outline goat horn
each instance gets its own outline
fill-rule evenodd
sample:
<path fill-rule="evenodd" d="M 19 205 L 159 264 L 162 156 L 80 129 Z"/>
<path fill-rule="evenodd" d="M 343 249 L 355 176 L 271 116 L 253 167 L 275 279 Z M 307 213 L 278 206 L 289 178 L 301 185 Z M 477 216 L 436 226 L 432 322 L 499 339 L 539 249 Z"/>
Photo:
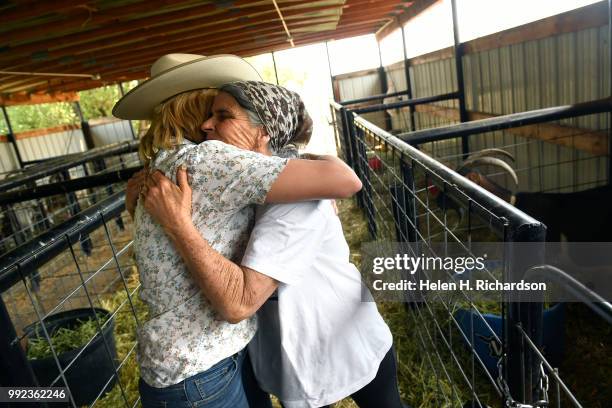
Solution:
<path fill-rule="evenodd" d="M 486 148 L 472 154 L 465 160 L 470 161 L 482 157 L 499 156 L 503 156 L 509 159 L 514 162 L 516 160 L 512 154 L 505 150 L 497 148 Z"/>
<path fill-rule="evenodd" d="M 481 158 L 470 159 L 466 160 L 462 165 L 460 169 L 456 170 L 459 172 L 463 169 L 467 167 L 474 167 L 477 165 L 489 165 L 497 167 L 502 169 L 511 176 L 516 186 L 518 186 L 518 178 L 516 173 L 514 169 L 506 162 L 498 158 L 492 157 L 479 157 Z"/>

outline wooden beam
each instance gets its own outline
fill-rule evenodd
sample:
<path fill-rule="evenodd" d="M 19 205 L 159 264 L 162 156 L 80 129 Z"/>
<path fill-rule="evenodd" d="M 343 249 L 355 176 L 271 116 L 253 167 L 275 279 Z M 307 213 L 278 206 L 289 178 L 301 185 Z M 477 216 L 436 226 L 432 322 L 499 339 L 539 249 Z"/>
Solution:
<path fill-rule="evenodd" d="M 368 5 L 360 7 L 356 7 L 344 8 L 341 16 L 340 17 L 340 21 L 346 18 L 351 17 L 363 17 L 370 18 L 375 15 L 384 15 L 390 13 L 397 15 L 401 13 L 403 9 L 402 5 L 395 4 L 391 4 L 383 5 L 376 4 L 372 5 Z"/>
<path fill-rule="evenodd" d="M 56 0 L 52 1 L 36 1 L 17 5 L 9 10 L 3 11 L 0 15 L 0 24 L 12 25 L 16 22 L 23 22 L 43 16 L 47 14 L 61 14 L 63 15 L 72 14 L 76 11 L 91 10 L 96 10 L 95 0 L 84 0 L 80 1 L 70 0 Z"/>
<path fill-rule="evenodd" d="M 61 125 L 48 128 L 37 129 L 15 133 L 15 140 L 20 140 L 37 137 L 45 136 L 49 134 L 57 133 L 62 132 L 73 130 L 80 129 L 79 125 L 68 124 L 66 125 Z M 0 135 L 0 143 L 5 143 L 9 141 L 7 135 Z"/>
<path fill-rule="evenodd" d="M 152 62 L 166 51 L 180 49 L 194 50 L 194 52 L 199 52 L 210 55 L 218 53 L 233 53 L 239 55 L 244 55 L 243 51 L 247 51 L 251 56 L 250 50 L 254 51 L 264 49 L 268 46 L 287 43 L 284 32 L 279 32 L 278 34 L 265 39 L 263 42 L 256 39 L 249 41 L 233 41 L 229 44 L 217 43 L 213 47 L 209 41 L 185 44 L 180 48 L 172 47 L 168 49 L 162 48 L 158 48 L 137 56 L 132 56 L 126 53 L 124 59 L 114 59 L 120 63 L 129 63 L 135 61 L 143 62 L 145 60 Z M 338 32 L 337 36 L 349 33 L 361 32 L 371 26 L 371 22 L 365 22 L 363 23 L 358 23 L 330 32 L 310 33 L 294 33 L 294 40 L 296 45 L 310 43 L 323 40 Z"/>
<path fill-rule="evenodd" d="M 48 103 L 63 102 L 73 102 L 79 100 L 79 95 L 75 92 L 55 92 L 50 94 L 48 93 L 31 93 L 21 92 L 19 93 L 13 93 L 7 96 L 0 94 L 0 105 L 9 106 L 24 105 Z"/>
<path fill-rule="evenodd" d="M 347 79 L 364 76 L 369 75 L 378 74 L 378 70 L 376 69 L 365 69 L 363 70 L 358 71 L 342 74 L 341 74 L 334 76 L 334 80 L 342 80 Z"/>
<path fill-rule="evenodd" d="M 144 41 L 139 45 L 134 45 L 127 47 L 114 48 L 108 52 L 100 52 L 96 54 L 96 65 L 90 67 L 87 60 L 80 60 L 70 64 L 50 64 L 43 63 L 33 66 L 28 66 L 27 69 L 32 71 L 45 70 L 67 73 L 91 72 L 102 75 L 105 71 L 102 67 L 106 64 L 121 64 L 125 62 L 120 58 L 127 56 L 131 59 L 138 59 L 142 57 L 142 53 L 153 50 L 159 56 L 163 55 L 160 50 L 164 49 L 173 52 L 172 47 L 189 45 L 200 46 L 204 44 L 217 45 L 227 45 L 233 42 L 244 43 L 243 35 L 251 33 L 260 36 L 272 32 L 282 33 L 280 22 L 274 22 L 261 26 L 255 26 L 246 30 L 226 25 L 227 33 L 234 33 L 220 37 L 228 41 L 219 41 L 217 36 L 211 34 L 205 30 L 196 30 L 197 35 L 193 37 L 180 35 L 167 37 L 173 40 L 160 43 L 153 41 Z M 0 85 L 0 90 L 9 91 L 28 84 L 40 82 L 40 77 L 26 77 L 14 76 L 3 76 Z M 308 23 L 303 22 L 308 20 L 297 20 L 292 27 L 307 27 Z"/>
<path fill-rule="evenodd" d="M 470 54 L 495 49 L 524 42 L 537 40 L 565 33 L 603 26 L 607 24 L 607 6 L 604 2 L 600 2 L 554 16 L 543 19 L 483 37 L 472 40 L 464 43 L 464 54 Z M 411 66 L 432 62 L 453 57 L 453 46 L 438 50 L 408 59 Z"/>
<path fill-rule="evenodd" d="M 59 46 L 56 39 L 45 44 L 41 43 L 35 48 L 36 44 L 16 48 L 9 53 L 0 56 L 0 61 L 5 63 L 4 68 L 8 70 L 21 70 L 36 71 L 35 63 L 33 67 L 31 57 L 22 51 L 26 49 L 31 52 L 35 51 L 45 56 L 45 61 L 36 65 L 45 66 L 48 70 L 50 60 L 68 57 L 70 58 L 80 54 L 87 54 L 105 48 L 127 47 L 132 41 L 152 40 L 170 35 L 198 30 L 211 36 L 216 32 L 223 31 L 229 27 L 240 28 L 241 24 L 236 22 L 241 18 L 251 17 L 250 26 L 276 22 L 281 27 L 274 8 L 260 8 L 256 10 L 251 8 L 244 12 L 234 13 L 224 19 L 222 14 L 215 19 L 209 19 L 198 23 L 192 19 L 193 23 L 187 25 L 185 21 L 168 25 L 152 27 L 148 26 L 134 31 L 134 24 L 129 25 L 129 34 L 121 32 L 119 26 L 112 32 L 113 38 L 117 38 L 117 41 L 111 41 L 109 37 L 86 43 L 81 43 L 66 47 L 71 41 L 65 37 Z M 290 28 L 294 21 L 301 21 L 314 18 L 305 14 L 338 9 L 338 6 L 312 7 L 299 7 L 293 5 L 291 10 L 285 11 L 284 15 Z M 352 8 L 344 13 L 348 17 L 353 15 Z M 12 55 L 22 55 L 20 59 L 15 59 Z M 389 8 L 381 8 L 379 12 L 390 10 Z M 45 45 L 49 45 L 49 49 L 40 48 Z M 180 14 L 180 18 L 185 18 L 184 14 Z M 257 19 L 266 15 L 266 19 Z M 8 67 L 9 62 L 14 65 Z M 255 10 L 258 14 L 254 15 Z"/>
<path fill-rule="evenodd" d="M 606 2 L 602 1 L 594 4 L 553 16 L 496 33 L 467 42 L 464 49 L 466 53 L 474 53 L 516 44 L 550 37 L 556 35 L 597 27 L 603 26 L 608 24 L 608 7 Z"/>
<path fill-rule="evenodd" d="M 403 10 L 402 13 L 398 15 L 398 21 L 390 21 L 377 32 L 376 35 L 377 41 L 379 42 L 394 31 L 396 29 L 404 26 L 407 22 L 421 13 L 425 10 L 438 2 L 440 0 L 417 0 L 410 2 L 410 6 Z"/>
<path fill-rule="evenodd" d="M 185 15 L 184 11 L 164 13 L 126 22 L 119 22 L 99 28 L 62 35 L 62 41 L 58 42 L 56 38 L 46 38 L 34 39 L 26 44 L 13 45 L 9 48 L 10 52 L 0 56 L 0 61 L 9 62 L 17 56 L 21 57 L 28 56 L 31 52 L 43 55 L 47 52 L 77 45 L 86 49 L 89 42 L 98 42 L 102 40 L 113 42 L 112 38 L 119 39 L 133 33 L 137 36 L 143 36 L 148 35 L 152 32 L 167 30 L 177 30 L 185 27 L 186 22 L 208 16 L 216 10 L 213 6 L 207 4 L 191 8 L 189 15 Z"/>
<path fill-rule="evenodd" d="M 70 81 L 62 80 L 61 83 L 45 86 L 45 89 L 54 90 L 62 90 L 71 91 L 89 89 L 107 85 L 113 81 L 125 81 L 135 79 L 142 79 L 147 77 L 150 65 L 159 55 L 152 56 L 149 60 L 143 60 L 144 65 L 139 71 L 127 74 L 123 72 L 120 74 L 115 73 L 116 77 L 107 77 L 105 81 L 79 80 Z M 251 44 L 245 44 L 239 49 L 228 50 L 228 52 L 245 57 L 265 52 L 278 51 L 291 48 L 284 37 L 276 42 L 270 43 L 260 47 L 255 47 Z M 336 38 L 339 39 L 375 32 L 373 30 L 365 28 L 359 28 L 335 33 Z M 310 36 L 304 39 L 296 39 L 296 46 L 319 42 L 329 37 L 329 35 L 320 37 Z M 178 50 L 183 51 L 199 52 L 199 50 L 189 49 L 191 50 Z"/>
<path fill-rule="evenodd" d="M 208 36 L 202 36 L 207 39 L 203 41 L 188 41 L 177 40 L 170 44 L 159 45 L 149 44 L 142 50 L 129 48 L 124 50 L 120 53 L 109 56 L 102 55 L 96 58 L 97 65 L 114 64 L 107 69 L 98 69 L 91 67 L 86 67 L 81 64 L 71 64 L 70 66 L 58 67 L 63 73 L 73 73 L 87 70 L 98 73 L 104 77 L 109 71 L 115 73 L 122 70 L 125 72 L 127 67 L 134 61 L 138 61 L 140 65 L 153 61 L 165 53 L 170 52 L 201 50 L 203 54 L 212 55 L 216 53 L 232 53 L 245 50 L 244 46 L 259 48 L 264 45 L 257 39 L 250 42 L 246 42 L 238 38 L 225 42 L 216 41 Z M 4 80 L 0 86 L 0 90 L 7 91 L 27 89 L 29 85 L 42 82 L 37 78 L 19 79 L 12 81 Z M 265 41 L 282 41 L 286 38 L 285 33 L 279 30 L 277 36 L 272 36 Z M 357 23 L 345 24 L 346 29 L 352 29 L 360 25 L 370 25 L 378 20 Z M 299 42 L 303 38 L 309 38 L 307 33 L 294 33 L 294 39 Z M 258 29 L 252 28 L 241 33 L 258 33 Z M 318 36 L 322 33 L 326 37 L 330 37 L 328 32 L 313 33 Z"/>
<path fill-rule="evenodd" d="M 609 139 L 607 132 L 579 128 L 546 123 L 543 123 L 507 129 L 503 131 L 526 138 L 540 140 L 589 153 L 598 156 L 607 156 Z M 426 104 L 415 106 L 417 112 L 436 116 L 459 122 L 459 110 L 434 104 Z M 468 111 L 469 121 L 491 118 L 497 116 L 488 113 Z"/>
<path fill-rule="evenodd" d="M 95 61 L 100 64 L 104 60 L 114 56 L 115 58 L 122 55 L 137 56 L 138 52 L 154 49 L 158 49 L 162 46 L 167 48 L 176 45 L 183 45 L 188 42 L 193 42 L 204 39 L 211 44 L 227 44 L 230 39 L 239 39 L 239 42 L 244 42 L 244 38 L 249 34 L 256 36 L 264 35 L 270 32 L 282 32 L 281 23 L 275 19 L 267 24 L 249 26 L 248 30 L 231 24 L 219 25 L 218 30 L 207 30 L 200 27 L 176 34 L 170 35 L 162 34 L 145 39 L 141 41 L 127 44 L 123 43 L 100 50 L 95 53 Z M 79 72 L 90 72 L 101 73 L 96 68 L 87 65 L 91 59 L 89 50 L 87 54 L 83 53 L 69 64 L 59 62 L 51 63 L 46 62 L 33 65 L 28 65 L 18 69 L 25 69 L 31 72 L 41 70 L 56 71 L 64 73 Z M 289 26 L 293 28 L 302 28 L 310 26 L 313 21 L 317 24 L 334 22 L 334 20 L 324 19 L 296 19 Z M 0 90 L 22 82 L 18 76 L 4 77 Z M 11 82 L 11 79 L 16 79 L 16 82 Z"/>
<path fill-rule="evenodd" d="M 307 37 L 295 41 L 296 46 L 312 44 L 329 40 L 338 40 L 350 37 L 363 35 L 366 34 L 373 34 L 375 31 L 375 27 L 368 26 L 361 28 L 357 28 L 346 30 L 337 30 L 329 34 Z M 246 57 L 260 54 L 260 53 L 285 50 L 291 48 L 290 44 L 284 40 L 275 44 L 270 44 L 261 47 L 244 50 L 240 55 Z"/>
<path fill-rule="evenodd" d="M 262 30 L 256 27 L 248 30 L 238 30 L 225 41 L 219 41 L 204 31 L 199 32 L 199 36 L 193 39 L 187 38 L 179 38 L 171 42 L 160 44 L 145 42 L 143 47 L 122 48 L 120 53 L 112 54 L 101 53 L 96 56 L 98 67 L 84 67 L 83 62 L 62 66 L 51 66 L 49 70 L 57 70 L 63 73 L 72 73 L 88 70 L 105 76 L 108 70 L 98 68 L 108 63 L 113 63 L 111 70 L 116 71 L 117 69 L 125 71 L 130 62 L 136 59 L 140 59 L 143 55 L 152 56 L 157 58 L 165 52 L 174 52 L 185 47 L 203 49 L 214 46 L 218 49 L 224 49 L 233 45 L 246 43 L 243 36 L 250 34 L 257 35 L 259 39 L 270 34 L 277 33 L 278 38 L 286 38 L 284 33 L 280 28 L 280 23 L 274 23 L 277 27 L 272 27 Z M 41 79 L 37 77 L 30 77 L 26 78 L 13 76 L 0 82 L 0 90 L 8 90 L 17 89 L 31 84 L 40 83 Z M 295 27 L 308 27 L 306 23 L 293 25 Z M 212 55 L 211 51 L 205 54 Z M 10 81 L 13 77 L 16 80 Z"/>
<path fill-rule="evenodd" d="M 16 140 L 20 140 L 37 137 L 44 136 L 49 134 L 63 132 L 73 130 L 80 129 L 80 125 L 74 124 L 68 124 L 64 125 L 60 125 L 48 128 L 41 129 L 37 129 L 15 133 Z"/>
<path fill-rule="evenodd" d="M 97 28 L 61 35 L 62 40 L 59 44 L 56 39 L 51 39 L 47 37 L 42 37 L 11 48 L 12 54 L 17 53 L 22 56 L 47 50 L 55 50 L 67 46 L 80 44 L 86 49 L 86 42 L 97 41 L 104 38 L 108 39 L 117 37 L 122 38 L 129 34 L 144 31 L 148 34 L 152 32 L 169 31 L 184 29 L 188 22 L 210 16 L 219 10 L 213 5 L 206 4 L 192 7 L 187 14 L 184 10 L 167 12 L 162 14 L 157 14 L 127 21 L 120 21 Z M 247 1 L 233 2 L 233 8 L 228 10 L 221 22 L 249 19 L 268 14 L 277 18 L 274 7 L 261 6 Z M 302 0 L 293 0 L 290 5 L 283 4 L 283 14 L 285 18 L 296 15 L 340 8 L 340 5 L 319 5 L 315 2 Z M 214 24 L 218 19 L 212 19 Z"/>
<path fill-rule="evenodd" d="M 26 20 L 47 14 L 56 13 L 54 14 L 64 13 L 69 10 L 73 9 L 89 7 L 95 7 L 95 0 L 77 2 L 73 0 L 56 0 L 52 1 L 39 1 L 16 6 L 8 10 L 4 11 L 0 14 L 0 23 L 4 24 L 11 23 L 21 20 Z"/>
<path fill-rule="evenodd" d="M 193 2 L 186 0 L 148 0 L 135 3 L 94 11 L 85 8 L 76 16 L 70 16 L 70 19 L 60 15 L 60 20 L 51 24 L 47 23 L 22 28 L 3 33 L 6 38 L 6 45 L 13 46 L 22 42 L 34 41 L 38 38 L 48 39 L 62 36 L 63 34 L 86 31 L 103 25 L 116 23 L 119 21 L 124 21 L 137 20 L 133 17 L 140 14 L 151 13 L 151 10 L 160 10 L 175 11 L 177 7 L 182 8 L 182 13 L 187 14 L 185 10 L 193 6 Z M 223 12 L 221 8 L 213 4 L 207 8 L 212 12 Z M 243 4 L 249 2 L 239 1 Z"/>
<path fill-rule="evenodd" d="M 43 69 L 48 72 L 49 70 L 57 68 L 66 69 L 67 64 L 60 59 L 59 63 L 51 64 L 46 61 L 33 64 L 29 58 L 20 60 L 21 63 L 16 66 L 3 66 L 6 70 L 35 72 Z M 241 25 L 237 25 L 232 21 L 225 21 L 210 20 L 203 24 L 196 26 L 202 34 L 207 35 L 213 40 L 213 32 L 227 30 L 230 28 L 236 28 L 240 29 Z M 304 17 L 302 11 L 298 13 L 288 13 L 295 17 L 289 19 L 291 25 L 293 21 L 298 23 L 307 20 L 312 19 L 312 17 Z M 271 13 L 270 18 L 261 23 L 278 24 L 280 30 L 281 26 L 275 13 Z M 190 29 L 191 25 L 186 25 L 184 22 L 177 25 L 174 27 L 183 31 Z M 127 45 L 121 41 L 117 41 L 117 48 L 125 50 Z M 260 25 L 259 21 L 254 21 L 250 26 Z M 85 48 L 83 52 L 88 53 L 93 51 Z M 98 44 L 108 44 L 108 41 L 102 41 Z M 150 36 L 140 33 L 142 37 L 146 38 Z M 214 29 L 211 27 L 220 24 L 220 25 Z M 156 46 L 153 40 L 151 46 Z M 59 57 L 65 57 L 68 55 L 64 54 Z M 308 11 L 313 11 L 313 9 L 305 9 Z M 96 58 L 100 55 L 96 53 Z M 211 26 L 207 29 L 204 27 Z M 162 32 L 162 36 L 166 34 Z M 111 45 L 114 42 L 110 41 Z M 7 77 L 5 81 L 9 80 Z"/>
<path fill-rule="evenodd" d="M 383 27 L 378 30 L 375 34 L 378 43 L 379 42 L 382 41 L 381 40 L 389 35 L 396 30 L 401 28 L 402 27 L 399 22 L 399 18 L 395 18 L 386 23 Z"/>
<path fill-rule="evenodd" d="M 437 61 L 444 59 L 452 58 L 455 56 L 454 51 L 454 47 L 449 47 L 438 50 L 415 57 L 408 59 L 409 66 L 412 66 Z"/>
<path fill-rule="evenodd" d="M 11 83 L 10 78 L 5 78 L 1 89 L 11 91 L 27 89 L 32 89 L 30 85 L 35 84 L 42 84 L 42 80 L 16 78 Z M 70 72 L 67 66 L 49 66 L 48 63 L 43 63 L 39 69 L 49 69 L 51 70 L 56 69 L 62 72 Z M 72 72 L 81 72 L 90 70 L 97 73 L 101 71 L 99 68 L 83 66 L 85 67 L 77 69 Z M 96 59 L 99 64 L 100 57 L 104 57 L 105 53 L 101 55 L 97 55 Z M 378 10 L 379 14 L 388 10 L 383 8 Z M 36 71 L 38 68 L 29 66 L 28 69 L 31 70 Z M 130 53 L 132 56 L 134 50 L 130 46 Z M 346 12 L 346 16 L 350 16 L 350 12 Z M 114 61 L 115 65 L 118 61 Z M 320 23 L 320 20 L 315 22 Z M 228 52 L 224 50 L 221 52 Z M 147 46 L 151 47 L 148 43 Z"/>
<path fill-rule="evenodd" d="M 67 81 L 63 80 L 57 81 L 52 80 L 48 81 L 44 80 L 40 80 L 35 82 L 37 89 L 44 89 L 46 85 L 50 85 L 52 90 L 57 88 L 55 87 L 61 87 L 74 81 Z M 271 40 L 267 38 L 267 42 L 264 44 L 264 48 L 270 46 L 277 49 L 287 48 L 282 41 L 275 41 L 273 37 Z M 350 33 L 343 32 L 335 33 L 337 37 L 345 37 L 351 34 L 362 34 L 369 31 L 369 30 L 365 28 L 363 29 L 352 29 Z M 369 5 L 371 6 L 372 1 L 363 1 L 364 7 L 360 8 L 362 9 L 353 8 L 357 14 L 355 14 L 355 19 L 359 18 L 358 14 L 363 13 L 363 8 Z M 314 38 L 304 37 L 304 43 L 320 40 L 318 39 L 327 39 L 331 36 L 329 32 L 322 37 L 318 38 Z M 131 76 L 135 73 L 142 77 L 142 72 L 135 72 L 132 67 L 128 67 L 127 73 Z M 83 81 L 87 83 L 88 87 L 92 84 L 98 85 L 106 82 L 104 81 Z M 344 7 L 349 9 L 344 12 L 344 16 L 349 16 L 350 12 L 350 7 Z M 261 48 L 250 46 L 248 51 L 258 50 Z M 243 48 L 238 48 L 237 52 L 247 53 Z M 126 71 L 117 76 L 126 77 Z M 377 12 L 379 13 L 383 12 L 379 6 Z M 352 7 L 356 2 L 347 3 Z M 31 86 L 26 87 L 21 89 L 31 89 Z M 360 24 L 363 22 L 357 22 L 357 21 L 353 24 Z M 225 48 L 222 52 L 228 52 Z M 391 10 L 395 9 L 392 6 L 390 9 Z M 256 42 L 255 45 L 261 45 Z M 298 11 L 303 12 L 303 9 Z M 385 10 L 384 11 L 389 10 L 389 8 Z M 318 20 L 317 23 L 321 23 Z M 335 35 L 331 35 L 332 37 Z"/>

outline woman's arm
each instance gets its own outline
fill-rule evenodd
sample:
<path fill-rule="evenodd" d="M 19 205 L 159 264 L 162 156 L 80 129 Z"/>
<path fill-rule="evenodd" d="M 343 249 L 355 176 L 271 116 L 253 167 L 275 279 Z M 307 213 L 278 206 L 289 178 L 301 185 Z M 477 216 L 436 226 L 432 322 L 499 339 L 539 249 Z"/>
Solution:
<path fill-rule="evenodd" d="M 214 250 L 193 225 L 191 215 L 192 192 L 187 180 L 187 171 L 181 167 L 177 172 L 178 187 L 159 172 L 154 172 L 147 181 L 147 187 L 142 196 L 144 208 L 163 228 L 184 261 L 199 287 L 217 312 L 230 323 L 236 323 L 249 317 L 254 314 L 279 285 L 277 281 L 252 269 L 238 265 L 230 261 Z"/>
<path fill-rule="evenodd" d="M 318 160 L 310 160 L 294 159 L 290 160 L 272 185 L 266 196 L 265 203 L 282 203 L 323 199 L 348 198 L 362 189 L 362 183 L 352 169 L 337 157 L 329 155 L 323 156 L 312 156 L 308 157 L 316 157 Z M 129 179 L 127 187 L 126 207 L 132 217 L 146 173 L 145 169 L 141 170 Z"/>
<path fill-rule="evenodd" d="M 273 184 L 266 197 L 266 203 L 282 203 L 332 198 L 348 198 L 362 189 L 362 183 L 352 169 L 336 156 L 318 156 L 319 160 L 310 160 L 294 159 L 290 160 Z"/>
<path fill-rule="evenodd" d="M 257 311 L 276 289 L 278 285 L 277 281 L 266 275 L 249 268 L 235 264 L 213 249 L 190 222 L 189 224 L 177 225 L 170 229 L 165 230 L 200 288 L 215 310 L 227 321 L 235 324 L 251 316 Z"/>
<path fill-rule="evenodd" d="M 287 203 L 299 201 L 315 200 L 329 198 L 348 198 L 359 191 L 363 185 L 353 170 L 337 157 L 329 155 L 325 156 L 312 156 L 308 157 L 316 157 L 318 160 L 310 160 L 294 159 L 290 160 L 272 185 L 266 196 L 266 203 Z M 133 218 L 139 194 L 145 178 L 147 171 L 141 170 L 133 175 L 127 182 L 126 208 Z"/>
<path fill-rule="evenodd" d="M 135 173 L 128 181 L 126 188 L 126 209 L 132 218 L 134 218 L 134 214 L 141 188 L 144 183 L 148 169 L 145 168 Z"/>

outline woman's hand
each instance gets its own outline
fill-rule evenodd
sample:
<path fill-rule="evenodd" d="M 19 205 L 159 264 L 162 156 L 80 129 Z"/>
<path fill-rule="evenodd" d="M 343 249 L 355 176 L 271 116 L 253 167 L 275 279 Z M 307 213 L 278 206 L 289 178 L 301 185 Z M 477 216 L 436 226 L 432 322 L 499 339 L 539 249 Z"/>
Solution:
<path fill-rule="evenodd" d="M 177 178 L 178 186 L 159 171 L 156 171 L 147 178 L 145 185 L 141 193 L 144 207 L 147 212 L 163 227 L 166 233 L 173 235 L 178 230 L 192 224 L 191 214 L 192 190 L 188 183 L 186 168 L 181 166 L 177 171 Z"/>
<path fill-rule="evenodd" d="M 126 190 L 126 208 L 128 212 L 133 219 L 134 213 L 140 193 L 145 181 L 146 175 L 149 169 L 145 168 L 137 172 L 128 180 Z"/>

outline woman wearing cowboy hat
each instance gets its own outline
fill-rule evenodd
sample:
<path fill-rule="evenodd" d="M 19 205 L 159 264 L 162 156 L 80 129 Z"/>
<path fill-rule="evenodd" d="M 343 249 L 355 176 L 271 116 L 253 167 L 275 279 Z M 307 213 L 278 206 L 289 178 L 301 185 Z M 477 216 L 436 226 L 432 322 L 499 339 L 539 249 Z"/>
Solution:
<path fill-rule="evenodd" d="M 191 176 L 194 200 L 189 202 L 189 221 L 220 255 L 237 260 L 242 256 L 254 218 L 253 204 L 348 196 L 362 187 L 354 172 L 339 160 L 291 160 L 268 156 L 234 147 L 220 141 L 203 141 L 205 137 L 199 126 L 208 118 L 214 92 L 209 89 L 237 79 L 260 79 L 256 71 L 242 59 L 229 55 L 206 57 L 184 54 L 173 54 L 162 57 L 153 65 L 151 78 L 134 89 L 118 102 L 113 111 L 115 116 L 126 119 L 152 119 L 151 128 L 142 141 L 140 150 L 153 173 L 151 179 L 160 179 L 162 172 L 175 181 L 178 168 L 185 168 Z M 165 222 L 155 222 L 142 206 L 150 208 L 152 204 L 147 195 L 135 209 L 135 229 L 134 250 L 141 280 L 140 296 L 149 306 L 151 318 L 137 328 L 138 340 L 137 357 L 141 374 L 140 389 L 143 407 L 247 407 L 240 374 L 244 355 L 243 350 L 255 334 L 256 322 L 254 317 L 230 324 L 214 308 L 216 296 L 203 296 L 200 287 L 206 284 L 190 274 L 181 258 L 186 255 L 172 245 L 172 231 Z M 224 129 L 240 137 L 252 131 L 247 117 L 228 111 Z M 311 122 L 306 112 L 302 111 L 297 122 L 282 130 L 297 137 Z M 245 148 L 257 151 L 266 147 L 267 137 L 259 133 Z M 128 184 L 127 208 L 133 210 L 136 181 Z"/>
<path fill-rule="evenodd" d="M 361 408 L 401 408 L 391 333 L 361 281 L 360 273 L 349 261 L 349 251 L 340 222 L 328 200 L 258 206 L 255 225 L 240 264 L 214 250 L 193 225 L 191 219 L 191 190 L 184 172 L 179 172 L 179 186 L 160 176 L 148 183 L 152 187 L 145 199 L 145 208 L 162 225 L 215 309 L 230 322 L 236 323 L 249 318 L 258 311 L 258 331 L 249 345 L 249 359 L 245 362 L 244 379 L 251 407 L 272 407 L 267 393 L 277 395 L 285 408 L 321 407 L 351 396 Z M 264 143 L 261 152 L 268 155 L 293 156 L 296 152 L 292 145 L 297 139 L 304 143 L 310 138 L 311 127 L 300 127 L 303 104 L 297 94 L 281 87 L 256 81 L 240 81 L 223 85 L 213 104 L 213 115 L 202 126 L 210 139 L 248 148 L 263 136 L 270 143 Z M 227 131 L 236 118 L 248 119 L 251 123 L 246 132 Z M 277 288 L 278 295 L 275 301 L 266 301 Z M 266 393 L 261 392 L 252 378 L 252 369 L 259 385 Z"/>

